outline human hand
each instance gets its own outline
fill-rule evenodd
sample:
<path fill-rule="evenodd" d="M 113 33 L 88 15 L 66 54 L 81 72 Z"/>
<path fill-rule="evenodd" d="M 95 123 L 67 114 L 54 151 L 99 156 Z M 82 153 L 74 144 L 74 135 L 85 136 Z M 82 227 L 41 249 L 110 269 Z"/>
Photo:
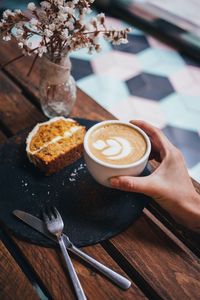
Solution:
<path fill-rule="evenodd" d="M 144 177 L 121 176 L 112 178 L 109 180 L 112 187 L 122 190 L 143 193 L 155 199 L 158 204 L 165 209 L 179 222 L 193 230 L 200 231 L 200 196 L 196 191 L 189 176 L 182 154 L 174 145 L 172 145 L 165 135 L 157 128 L 145 122 L 137 120 L 130 122 L 144 130 L 151 140 L 152 148 L 151 157 L 160 162 L 159 166 L 151 175 Z"/>

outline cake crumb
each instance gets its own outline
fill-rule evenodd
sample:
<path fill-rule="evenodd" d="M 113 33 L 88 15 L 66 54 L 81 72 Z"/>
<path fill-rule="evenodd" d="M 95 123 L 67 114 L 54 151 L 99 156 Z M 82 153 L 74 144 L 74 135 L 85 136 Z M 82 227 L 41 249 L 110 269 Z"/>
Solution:
<path fill-rule="evenodd" d="M 85 163 L 81 163 L 78 167 L 73 170 L 69 177 L 69 181 L 72 182 L 76 181 L 76 180 L 78 177 L 81 170 L 83 170 L 83 173 L 86 173 L 85 169 L 84 171 L 86 165 Z"/>
<path fill-rule="evenodd" d="M 70 183 L 71 182 L 76 181 L 76 179 L 74 178 L 69 178 Z"/>

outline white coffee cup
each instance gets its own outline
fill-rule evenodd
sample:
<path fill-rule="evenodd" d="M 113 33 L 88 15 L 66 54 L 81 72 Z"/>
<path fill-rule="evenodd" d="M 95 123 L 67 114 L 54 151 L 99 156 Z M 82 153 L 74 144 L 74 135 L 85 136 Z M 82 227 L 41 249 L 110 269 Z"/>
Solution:
<path fill-rule="evenodd" d="M 151 144 L 149 139 L 145 132 L 138 127 L 130 123 L 116 120 L 107 120 L 109 121 L 104 121 L 97 124 L 91 127 L 87 132 L 84 139 L 84 156 L 87 167 L 89 171 L 95 180 L 101 184 L 105 186 L 110 186 L 109 182 L 109 178 L 121 175 L 129 175 L 136 176 L 142 173 L 148 161 L 149 156 L 151 151 Z M 102 126 L 109 124 L 119 124 L 126 125 L 137 130 L 144 138 L 146 142 L 147 148 L 146 146 L 146 151 L 143 157 L 137 161 L 130 164 L 122 165 L 115 165 L 104 162 L 95 157 L 91 152 L 88 145 L 88 140 L 93 131 Z"/>

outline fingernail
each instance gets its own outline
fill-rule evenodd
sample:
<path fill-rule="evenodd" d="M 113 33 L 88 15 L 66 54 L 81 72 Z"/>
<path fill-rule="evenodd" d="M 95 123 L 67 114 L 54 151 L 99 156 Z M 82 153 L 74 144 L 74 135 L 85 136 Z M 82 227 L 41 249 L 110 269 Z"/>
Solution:
<path fill-rule="evenodd" d="M 110 181 L 111 186 L 116 187 L 119 185 L 119 179 L 115 178 L 111 178 Z"/>

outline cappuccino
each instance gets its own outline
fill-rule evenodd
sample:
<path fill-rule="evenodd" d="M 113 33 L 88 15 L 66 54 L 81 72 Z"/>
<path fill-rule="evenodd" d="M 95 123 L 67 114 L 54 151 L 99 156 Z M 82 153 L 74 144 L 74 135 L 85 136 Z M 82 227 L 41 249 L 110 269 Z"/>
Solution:
<path fill-rule="evenodd" d="M 126 165 L 131 164 L 139 160 L 143 157 L 147 150 L 147 146 L 146 141 L 142 134 L 134 128 L 124 124 L 116 123 L 108 123 L 94 129 L 90 134 L 88 138 L 88 145 L 89 149 L 94 156 L 101 161 L 107 163 L 114 165 Z"/>

